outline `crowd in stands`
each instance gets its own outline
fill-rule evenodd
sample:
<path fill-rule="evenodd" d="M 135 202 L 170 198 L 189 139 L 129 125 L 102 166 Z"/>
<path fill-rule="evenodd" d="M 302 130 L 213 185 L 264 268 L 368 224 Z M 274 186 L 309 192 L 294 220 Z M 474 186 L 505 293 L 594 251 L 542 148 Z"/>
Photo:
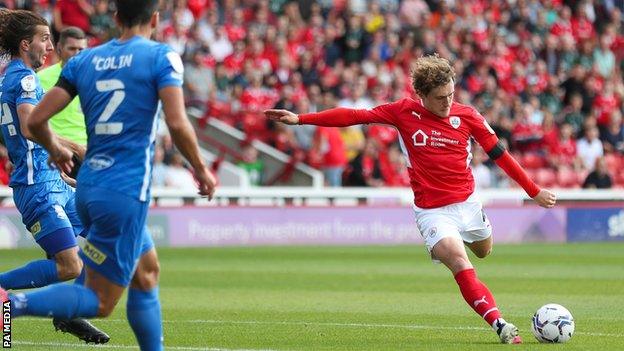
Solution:
<path fill-rule="evenodd" d="M 457 74 L 456 101 L 474 105 L 538 184 L 551 187 L 624 187 L 624 148 L 623 111 L 624 89 L 624 0 L 338 0 L 299 1 L 279 0 L 175 0 L 162 2 L 157 39 L 169 44 L 185 61 L 185 91 L 188 106 L 200 110 L 205 118 L 217 118 L 245 132 L 249 139 L 258 139 L 325 172 L 327 185 L 406 186 L 409 182 L 395 129 L 378 125 L 341 128 L 290 127 L 268 122 L 261 113 L 264 109 L 277 107 L 304 113 L 336 107 L 367 108 L 408 96 L 415 97 L 411 87 L 410 64 L 420 56 L 437 53 L 451 61 Z M 67 25 L 79 26 L 91 34 L 92 46 L 115 35 L 111 3 L 106 0 L 0 0 L 0 6 L 30 6 L 50 19 L 56 31 Z M 477 187 L 514 187 L 478 147 L 474 147 L 472 164 Z M 162 149 L 170 168 L 175 166 L 175 150 Z"/>

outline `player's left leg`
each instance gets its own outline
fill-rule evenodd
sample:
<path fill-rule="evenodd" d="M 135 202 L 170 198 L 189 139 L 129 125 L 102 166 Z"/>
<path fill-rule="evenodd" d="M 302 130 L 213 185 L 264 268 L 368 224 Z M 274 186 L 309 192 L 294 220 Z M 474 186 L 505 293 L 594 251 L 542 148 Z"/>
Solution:
<path fill-rule="evenodd" d="M 149 251 L 142 255 L 128 290 L 127 311 L 127 317 L 140 346 L 141 350 L 163 350 L 163 339 L 161 309 L 158 284 L 159 276 L 159 264 L 156 250 L 152 247 Z"/>
<path fill-rule="evenodd" d="M 63 227 L 37 237 L 37 242 L 51 259 L 36 260 L 16 269 L 9 271 L 0 274 L 0 285 L 6 289 L 25 289 L 42 287 L 51 284 L 76 278 L 79 274 L 82 267 L 82 262 L 77 255 L 77 243 L 70 227 Z M 47 223 L 43 219 L 37 223 Z"/>
<path fill-rule="evenodd" d="M 493 240 L 491 235 L 485 239 L 477 241 L 469 242 L 465 242 L 466 246 L 479 258 L 484 258 L 490 254 L 492 250 L 493 244 Z"/>
<path fill-rule="evenodd" d="M 492 231 L 492 226 L 480 203 L 472 201 L 474 202 L 465 202 L 457 205 L 462 215 L 465 219 L 463 231 L 461 233 L 462 238 L 467 247 L 479 258 L 484 258 L 490 254 L 493 246 Z"/>

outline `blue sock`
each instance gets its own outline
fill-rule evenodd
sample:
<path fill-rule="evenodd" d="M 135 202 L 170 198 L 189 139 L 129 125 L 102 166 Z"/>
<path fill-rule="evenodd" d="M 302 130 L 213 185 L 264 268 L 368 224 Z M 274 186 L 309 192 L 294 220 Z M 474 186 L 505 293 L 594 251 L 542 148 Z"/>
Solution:
<path fill-rule="evenodd" d="M 163 339 L 161 313 L 161 308 L 158 295 L 159 288 L 157 287 L 147 292 L 132 288 L 129 289 L 127 303 L 127 316 L 129 323 L 133 330 L 142 351 L 159 351 L 163 350 Z"/>
<path fill-rule="evenodd" d="M 12 316 L 17 317 L 24 315 L 48 317 L 51 316 L 66 319 L 70 319 L 78 317 L 91 318 L 97 315 L 99 305 L 99 301 L 94 291 L 81 285 L 61 283 L 27 293 L 9 294 L 12 306 Z"/>
<path fill-rule="evenodd" d="M 46 260 L 39 260 L 31 262 L 22 267 L 0 274 L 0 286 L 6 289 L 22 289 L 43 287 L 59 281 L 55 260 L 48 259 Z"/>
<path fill-rule="evenodd" d="M 84 285 L 86 275 L 85 271 L 85 267 L 83 266 L 82 270 L 79 276 L 75 279 L 74 284 L 80 285 Z"/>

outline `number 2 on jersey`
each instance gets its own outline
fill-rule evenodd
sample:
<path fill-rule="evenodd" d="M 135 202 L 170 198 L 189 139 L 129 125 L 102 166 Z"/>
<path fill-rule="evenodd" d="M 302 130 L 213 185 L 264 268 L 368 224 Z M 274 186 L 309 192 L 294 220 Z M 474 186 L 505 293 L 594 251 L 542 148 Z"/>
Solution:
<path fill-rule="evenodd" d="M 125 98 L 124 83 L 117 79 L 111 79 L 109 80 L 100 80 L 96 82 L 96 88 L 98 92 L 106 92 L 113 91 L 113 95 L 104 109 L 95 126 L 95 135 L 116 135 L 121 133 L 123 129 L 123 122 L 107 122 Z"/>

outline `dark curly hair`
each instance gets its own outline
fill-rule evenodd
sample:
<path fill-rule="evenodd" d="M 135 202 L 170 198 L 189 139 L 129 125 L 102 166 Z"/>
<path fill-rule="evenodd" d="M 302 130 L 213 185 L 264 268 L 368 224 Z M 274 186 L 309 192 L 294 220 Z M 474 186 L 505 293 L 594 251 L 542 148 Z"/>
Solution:
<path fill-rule="evenodd" d="M 433 90 L 450 82 L 455 80 L 455 72 L 447 59 L 441 57 L 437 54 L 421 57 L 417 60 L 412 70 L 412 81 L 414 90 L 419 96 L 423 97 L 429 94 Z"/>
<path fill-rule="evenodd" d="M 19 49 L 21 41 L 25 39 L 31 41 L 36 33 L 36 27 L 40 25 L 48 26 L 47 21 L 37 13 L 24 10 L 18 10 L 0 9 L 0 61 L 6 60 L 19 55 Z"/>

